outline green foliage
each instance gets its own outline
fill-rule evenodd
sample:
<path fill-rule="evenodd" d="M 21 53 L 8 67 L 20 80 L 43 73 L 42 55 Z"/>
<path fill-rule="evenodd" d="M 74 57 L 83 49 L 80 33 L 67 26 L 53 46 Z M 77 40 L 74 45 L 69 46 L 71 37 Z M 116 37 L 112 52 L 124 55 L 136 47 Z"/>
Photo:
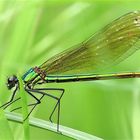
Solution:
<path fill-rule="evenodd" d="M 0 118 L 0 139 L 3 140 L 14 140 L 12 133 L 10 129 L 10 127 L 7 120 L 4 115 L 4 113 L 0 108 L 0 115 L 1 113 Z"/>
<path fill-rule="evenodd" d="M 30 0 L 26 1 L 19 1 L 21 0 L 14 1 L 1 1 L 0 4 L 0 71 L 0 78 L 1 79 L 0 86 L 1 91 L 0 96 L 0 100 L 1 104 L 8 100 L 11 92 L 7 90 L 5 83 L 7 76 L 14 74 L 26 72 L 29 68 L 40 65 L 43 62 L 52 56 L 70 47 L 87 39 L 97 31 L 113 20 L 128 12 L 140 9 L 139 2 L 134 3 L 125 1 L 73 1 L 64 1 L 66 0 L 58 1 L 34 1 Z M 65 94 L 62 99 L 61 108 L 60 124 L 78 130 L 97 136 L 104 139 L 111 139 L 115 140 L 126 139 L 134 139 L 132 140 L 140 139 L 139 129 L 140 123 L 139 119 L 140 113 L 140 102 L 139 79 L 129 80 L 116 80 L 92 82 L 57 84 L 46 84 L 45 87 L 56 87 L 65 88 Z M 23 128 L 20 124 L 7 122 L 2 115 L 0 119 L 0 130 L 3 134 L 0 133 L 0 138 L 5 135 L 8 138 L 19 140 L 24 139 L 24 133 L 29 138 L 29 131 L 23 132 Z M 30 140 L 39 139 L 43 140 L 47 139 L 68 140 L 72 139 L 55 133 L 34 127 L 30 127 Z M 135 61 L 140 59 L 138 53 L 137 52 L 119 65 L 113 68 L 113 72 L 130 71 L 138 71 L 139 61 Z M 41 105 L 39 105 L 32 115 L 38 118 L 47 120 L 54 104 L 54 102 L 48 98 L 44 98 Z M 26 96 L 28 102 L 35 102 L 29 98 L 31 97 Z M 28 124 L 26 124 L 24 128 L 28 128 Z M 54 114 L 54 123 L 56 119 Z M 21 94 L 23 91 L 21 88 Z"/>
<path fill-rule="evenodd" d="M 22 110 L 23 118 L 22 116 L 23 122 L 22 120 L 23 124 L 24 134 L 24 138 L 25 140 L 29 140 L 30 139 L 29 128 L 29 122 L 28 118 L 26 118 L 28 114 L 27 104 L 26 93 L 23 87 L 22 78 L 21 80 L 21 75 L 18 76 L 19 78 L 18 77 L 20 85 L 20 90 L 21 92 L 20 93 L 22 105 Z"/>

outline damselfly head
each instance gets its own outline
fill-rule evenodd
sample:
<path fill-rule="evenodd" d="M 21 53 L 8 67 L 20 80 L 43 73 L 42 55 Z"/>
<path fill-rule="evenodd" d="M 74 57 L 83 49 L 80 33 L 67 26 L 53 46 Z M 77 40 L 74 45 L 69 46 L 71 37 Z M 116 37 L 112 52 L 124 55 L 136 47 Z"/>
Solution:
<path fill-rule="evenodd" d="M 9 90 L 16 86 L 17 88 L 19 84 L 18 78 L 14 75 L 9 77 L 8 77 L 6 85 L 7 85 L 7 87 Z"/>

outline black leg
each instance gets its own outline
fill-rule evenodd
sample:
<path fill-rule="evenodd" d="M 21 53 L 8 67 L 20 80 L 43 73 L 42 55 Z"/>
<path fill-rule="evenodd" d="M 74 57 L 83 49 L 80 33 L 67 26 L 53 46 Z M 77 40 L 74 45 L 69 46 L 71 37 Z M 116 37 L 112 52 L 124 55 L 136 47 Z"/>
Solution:
<path fill-rule="evenodd" d="M 16 87 L 16 88 L 13 92 L 11 99 L 7 102 L 1 106 L 0 107 L 1 108 L 6 106 L 6 108 L 13 103 L 17 101 L 18 100 L 14 101 L 13 100 L 17 91 L 18 87 Z M 13 102 L 12 103 L 12 101 L 13 101 Z"/>
<path fill-rule="evenodd" d="M 21 109 L 23 107 L 18 107 L 13 109 L 10 111 L 11 112 Z M 29 104 L 26 106 L 31 106 L 36 105 L 39 103 L 37 102 L 35 103 Z M 39 98 L 39 100 L 40 100 L 40 99 Z"/>
<path fill-rule="evenodd" d="M 54 99 L 58 101 L 57 102 L 52 112 L 50 117 L 52 117 L 53 114 L 57 107 L 58 105 L 58 112 L 57 125 L 57 130 L 59 133 L 59 127 L 60 113 L 60 100 L 63 95 L 64 91 L 64 89 L 50 88 L 43 88 L 41 89 L 25 89 L 29 92 L 28 93 L 32 92 L 40 94 L 45 95 Z M 49 94 L 43 91 L 47 91 L 48 90 L 57 90 L 62 91 L 61 96 L 59 98 L 53 95 Z M 28 117 L 30 114 L 26 117 L 28 118 Z"/>
<path fill-rule="evenodd" d="M 28 106 L 34 106 L 30 111 L 26 118 L 25 117 L 24 122 L 32 112 L 35 107 L 42 102 L 41 101 L 41 100 L 44 96 L 43 94 L 40 98 L 40 99 L 39 99 L 30 92 L 29 91 L 25 89 L 26 92 L 33 97 L 36 101 L 36 103 L 29 104 Z M 13 109 L 12 108 L 11 112 L 21 109 L 23 107 L 18 107 Z"/>
<path fill-rule="evenodd" d="M 33 106 L 33 107 L 30 111 L 26 118 L 25 117 L 24 122 L 29 116 L 35 108 L 37 105 L 41 103 L 41 100 L 45 95 L 54 99 L 58 101 L 57 102 L 49 118 L 50 120 L 51 121 L 52 121 L 51 118 L 53 115 L 58 105 L 58 113 L 57 126 L 57 130 L 59 133 L 59 127 L 60 113 L 60 100 L 63 95 L 64 91 L 64 89 L 54 88 L 48 88 L 34 89 L 26 89 L 25 87 L 25 91 L 37 101 L 36 103 L 30 104 L 27 106 Z M 61 97 L 57 97 L 53 95 L 49 94 L 43 91 L 48 91 L 46 90 L 51 90 L 62 91 L 61 95 L 59 96 Z M 42 95 L 39 100 L 37 97 L 32 94 L 35 93 L 42 94 Z M 10 111 L 14 111 L 22 108 L 23 107 L 18 107 L 12 110 Z"/>
<path fill-rule="evenodd" d="M 41 99 L 46 95 L 42 95 L 40 99 L 39 98 L 39 102 L 35 103 L 33 107 L 30 111 L 26 117 L 23 121 L 25 121 L 30 115 L 33 111 L 37 105 L 41 103 Z M 31 104 L 30 103 L 30 105 L 31 105 Z M 32 105 L 33 105 L 33 104 L 32 103 Z"/>
<path fill-rule="evenodd" d="M 52 123 L 52 117 L 58 105 L 59 107 L 60 103 L 60 100 L 62 97 L 65 91 L 64 89 L 58 88 L 40 88 L 42 89 L 39 88 L 34 90 L 40 90 L 38 91 L 44 90 L 42 91 L 47 90 L 45 91 L 49 90 L 53 90 L 60 91 L 62 92 L 59 98 L 58 99 L 58 100 L 55 106 L 54 107 L 54 108 L 50 115 L 49 119 Z M 58 110 L 60 113 L 59 109 L 58 107 Z M 58 114 L 59 114 L 59 113 L 58 112 Z M 59 117 L 59 116 L 58 115 L 58 117 Z M 58 118 L 58 120 L 59 120 L 59 119 Z"/>
<path fill-rule="evenodd" d="M 21 97 L 18 98 L 12 101 L 7 105 L 3 108 L 5 109 L 11 105 L 12 104 L 21 99 Z"/>

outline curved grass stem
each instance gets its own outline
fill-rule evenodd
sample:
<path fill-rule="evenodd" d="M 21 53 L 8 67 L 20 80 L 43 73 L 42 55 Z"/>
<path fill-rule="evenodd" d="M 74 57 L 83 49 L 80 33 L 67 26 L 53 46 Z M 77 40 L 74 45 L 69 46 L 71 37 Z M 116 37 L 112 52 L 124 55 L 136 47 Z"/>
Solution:
<path fill-rule="evenodd" d="M 84 132 L 77 130 L 64 126 L 60 125 L 60 130 L 62 134 L 63 135 L 67 137 L 70 137 L 74 139 L 81 140 L 104 140 L 100 138 Z M 56 134 L 57 132 L 57 124 L 53 123 L 43 120 L 31 117 L 30 116 L 29 123 L 30 125 L 36 127 L 43 129 L 44 129 L 55 132 Z M 22 123 L 22 115 L 21 115 L 17 113 L 7 112 L 6 110 L 5 114 L 6 112 L 6 116 L 8 120 L 20 123 Z"/>

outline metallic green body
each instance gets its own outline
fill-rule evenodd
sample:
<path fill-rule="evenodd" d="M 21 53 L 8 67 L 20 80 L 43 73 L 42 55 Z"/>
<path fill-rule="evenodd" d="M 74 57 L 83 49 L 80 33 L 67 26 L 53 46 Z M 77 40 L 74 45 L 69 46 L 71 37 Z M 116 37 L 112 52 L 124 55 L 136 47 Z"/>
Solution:
<path fill-rule="evenodd" d="M 34 68 L 29 69 L 22 77 L 22 80 L 27 83 L 27 82 L 31 81 L 36 77 L 37 77 L 38 74 L 32 69 Z"/>
<path fill-rule="evenodd" d="M 101 74 L 96 75 L 95 73 L 101 73 L 104 69 L 109 67 L 124 60 L 130 55 L 140 48 L 140 11 L 135 11 L 127 14 L 115 20 L 111 23 L 95 34 L 87 40 L 82 43 L 75 46 L 63 52 L 56 55 L 48 60 L 38 67 L 32 68 L 23 75 L 22 80 L 27 83 L 34 85 L 39 83 L 60 82 L 86 81 L 94 80 L 98 80 L 120 78 L 128 78 L 139 77 L 140 75 L 139 73 L 129 73 L 113 74 L 99 75 Z"/>

